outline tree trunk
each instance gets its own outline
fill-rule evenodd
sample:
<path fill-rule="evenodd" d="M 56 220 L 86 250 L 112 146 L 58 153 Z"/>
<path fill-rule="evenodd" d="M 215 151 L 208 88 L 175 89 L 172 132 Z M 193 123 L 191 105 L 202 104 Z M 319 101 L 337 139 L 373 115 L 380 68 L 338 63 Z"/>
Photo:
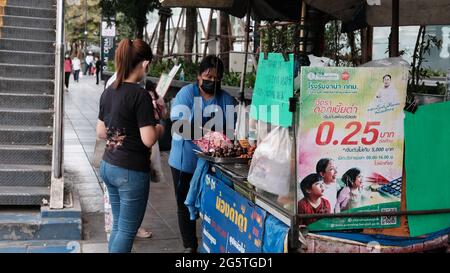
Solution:
<path fill-rule="evenodd" d="M 192 54 L 193 50 L 194 42 L 195 35 L 197 31 L 197 13 L 196 8 L 186 8 L 186 29 L 185 38 L 184 53 L 187 54 Z M 191 64 L 192 62 L 192 55 L 185 55 L 185 63 L 187 64 Z"/>
<path fill-rule="evenodd" d="M 356 67 L 359 63 L 358 64 L 358 59 L 356 47 L 355 40 L 355 34 L 352 30 L 352 32 L 348 32 L 347 35 L 348 40 L 350 48 L 351 54 L 351 59 L 352 65 Z"/>
<path fill-rule="evenodd" d="M 159 14 L 160 16 L 160 26 L 157 44 L 157 49 L 155 61 L 157 62 L 161 61 L 164 54 L 165 41 L 165 37 L 167 22 L 171 13 L 171 9 L 169 8 L 160 8 Z"/>
<path fill-rule="evenodd" d="M 229 42 L 230 36 L 228 24 L 229 22 L 229 15 L 221 10 L 220 12 L 220 57 L 222 59 L 224 66 L 224 72 L 228 72 L 229 70 L 229 59 L 230 53 L 229 55 L 230 47 L 230 40 Z"/>
<path fill-rule="evenodd" d="M 144 29 L 146 26 L 147 22 L 146 18 L 146 14 L 144 12 L 143 14 L 139 14 L 141 15 L 137 18 L 136 17 L 136 22 L 135 37 L 138 39 L 143 39 L 144 37 Z"/>
<path fill-rule="evenodd" d="M 307 30 L 305 30 L 307 37 L 308 42 L 309 40 L 310 46 L 304 39 L 303 43 L 306 43 L 305 47 L 305 51 L 310 54 L 317 56 L 323 56 L 325 52 L 325 26 L 330 19 L 332 19 L 328 15 L 321 11 L 310 7 L 307 8 L 306 22 L 315 22 L 314 24 L 306 25 Z"/>
<path fill-rule="evenodd" d="M 416 80 L 415 84 L 418 85 L 419 85 L 420 76 L 421 68 L 423 60 L 424 49 L 425 43 L 425 38 L 426 28 L 425 26 L 421 26 L 422 29 L 420 46 L 419 50 L 418 61 L 416 69 Z"/>
<path fill-rule="evenodd" d="M 416 67 L 417 62 L 419 55 L 418 51 L 419 49 L 421 37 L 422 36 L 421 34 L 423 29 L 421 25 L 418 32 L 418 33 L 414 50 L 412 63 L 411 72 L 412 85 L 416 85 L 415 81 Z"/>

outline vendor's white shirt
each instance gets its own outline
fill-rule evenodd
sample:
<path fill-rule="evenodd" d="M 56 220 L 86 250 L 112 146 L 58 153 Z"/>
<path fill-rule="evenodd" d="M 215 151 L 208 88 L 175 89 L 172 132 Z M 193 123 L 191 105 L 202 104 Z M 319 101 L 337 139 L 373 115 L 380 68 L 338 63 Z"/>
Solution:
<path fill-rule="evenodd" d="M 73 70 L 80 70 L 81 68 L 81 62 L 78 58 L 74 58 L 72 62 L 73 68 Z"/>
<path fill-rule="evenodd" d="M 334 212 L 337 201 L 337 184 L 335 181 L 334 183 L 328 184 L 323 183 L 324 190 L 323 197 L 329 201 L 331 209 L 331 212 Z"/>

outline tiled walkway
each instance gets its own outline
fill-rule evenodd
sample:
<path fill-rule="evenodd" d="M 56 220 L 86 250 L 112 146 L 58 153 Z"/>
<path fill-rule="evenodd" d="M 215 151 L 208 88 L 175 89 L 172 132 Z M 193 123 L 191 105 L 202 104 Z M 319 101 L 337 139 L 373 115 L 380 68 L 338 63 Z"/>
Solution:
<path fill-rule="evenodd" d="M 65 92 L 65 118 L 64 153 L 65 175 L 67 183 L 73 186 L 79 193 L 83 215 L 83 227 L 84 239 L 82 246 L 82 252 L 106 252 L 106 235 L 104 231 L 103 200 L 103 193 L 96 170 L 91 164 L 96 141 L 95 128 L 97 119 L 99 98 L 103 90 L 103 85 L 95 85 L 95 77 L 82 77 L 79 83 L 74 83 L 72 77 L 69 88 L 69 92 Z M 167 164 L 167 153 L 162 153 L 163 170 L 166 178 L 162 182 L 150 184 L 150 197 L 145 217 L 143 222 L 143 226 L 153 232 L 153 238 L 147 239 L 136 239 L 133 250 L 138 253 L 159 252 L 182 252 L 183 249 L 178 229 L 175 200 L 170 170 Z"/>

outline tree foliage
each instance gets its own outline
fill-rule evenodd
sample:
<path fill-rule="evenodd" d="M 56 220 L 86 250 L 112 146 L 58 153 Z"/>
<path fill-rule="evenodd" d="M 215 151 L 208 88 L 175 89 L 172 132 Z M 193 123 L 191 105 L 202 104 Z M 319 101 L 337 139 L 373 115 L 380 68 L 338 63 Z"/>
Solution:
<path fill-rule="evenodd" d="M 78 49 L 84 49 L 84 42 L 86 41 L 88 45 L 93 44 L 98 45 L 100 40 L 100 22 L 101 18 L 99 10 L 100 6 L 100 0 L 79 0 L 77 1 L 68 1 L 65 7 L 65 32 L 66 42 L 71 44 L 72 54 L 77 54 Z M 85 37 L 85 26 L 87 33 L 87 37 Z M 86 14 L 86 6 L 87 8 L 87 17 Z"/>
<path fill-rule="evenodd" d="M 121 13 L 124 15 L 123 20 L 118 22 L 118 28 L 120 24 L 126 24 L 129 28 L 133 29 L 133 33 L 135 38 L 143 38 L 144 28 L 147 24 L 147 20 L 146 16 L 148 12 L 152 12 L 154 9 L 159 7 L 160 5 L 158 0 L 101 0 L 102 13 L 103 17 L 109 19 L 116 18 L 116 14 Z"/>

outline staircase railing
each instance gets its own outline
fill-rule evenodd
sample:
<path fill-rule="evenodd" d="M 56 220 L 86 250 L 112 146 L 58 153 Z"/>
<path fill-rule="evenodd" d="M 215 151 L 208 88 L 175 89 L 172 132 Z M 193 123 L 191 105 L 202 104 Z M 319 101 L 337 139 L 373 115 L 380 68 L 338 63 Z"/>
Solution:
<path fill-rule="evenodd" d="M 56 9 L 56 32 L 55 55 L 55 74 L 54 97 L 54 108 L 55 112 L 54 115 L 53 138 L 52 165 L 52 178 L 50 194 L 50 208 L 63 208 L 63 195 L 64 191 L 63 170 L 63 133 L 64 93 L 64 0 L 57 0 Z"/>

